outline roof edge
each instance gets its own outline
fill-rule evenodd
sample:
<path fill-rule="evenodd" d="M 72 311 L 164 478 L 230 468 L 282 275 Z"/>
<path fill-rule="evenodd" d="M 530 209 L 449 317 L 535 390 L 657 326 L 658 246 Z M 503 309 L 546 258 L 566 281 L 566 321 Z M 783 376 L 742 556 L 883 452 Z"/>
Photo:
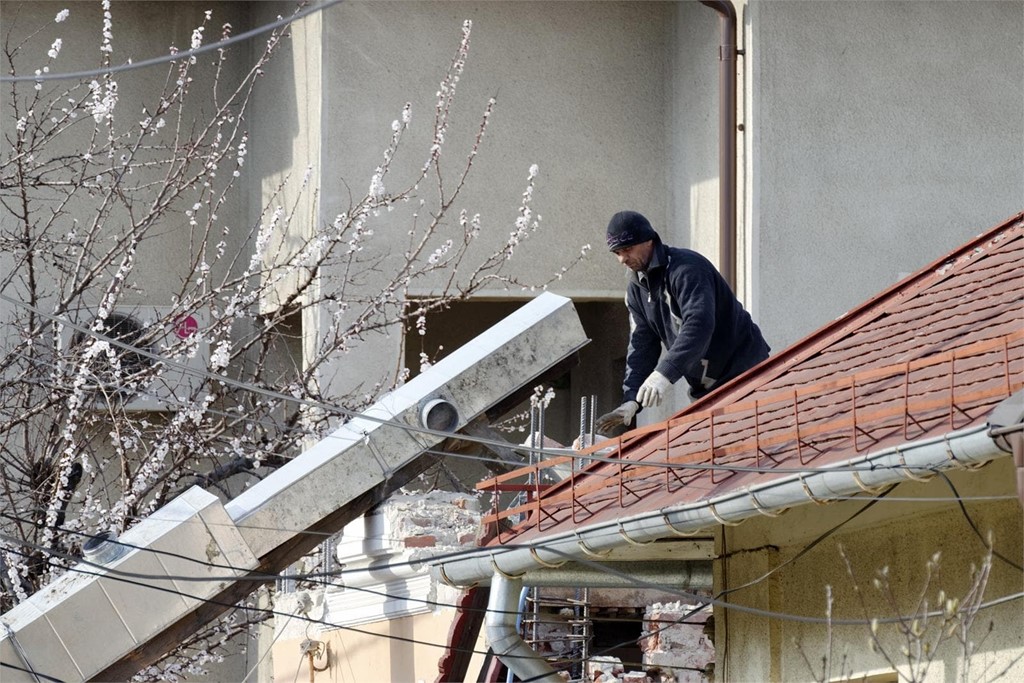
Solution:
<path fill-rule="evenodd" d="M 909 480 L 924 480 L 938 472 L 983 464 L 1007 455 L 988 434 L 988 423 L 874 452 L 806 473 L 791 474 L 746 489 L 733 491 L 708 500 L 622 518 L 614 522 L 583 527 L 524 545 L 487 547 L 451 558 L 429 561 L 431 574 L 449 585 L 458 587 L 487 582 L 495 573 L 512 576 L 534 569 L 558 566 L 571 559 L 602 557 L 614 548 L 645 543 L 664 538 L 693 536 L 721 524 L 732 525 L 760 515 L 774 516 L 796 505 L 826 501 L 875 490 Z"/>
<path fill-rule="evenodd" d="M 865 318 L 879 315 L 887 309 L 888 303 L 902 296 L 916 286 L 923 286 L 923 280 L 931 276 L 948 264 L 957 263 L 997 237 L 1002 233 L 1011 230 L 1024 230 L 1024 210 L 989 229 L 952 251 L 945 254 L 898 282 L 841 315 L 714 391 L 687 406 L 672 417 L 677 417 L 697 411 L 706 410 L 738 400 L 763 384 L 774 379 L 786 371 L 793 363 L 813 355 L 834 339 L 836 335 L 845 333 L 850 326 L 863 324 Z M 762 380 L 752 387 L 747 381 L 761 375 Z M 955 269 L 942 273 L 943 278 L 948 277 Z"/>

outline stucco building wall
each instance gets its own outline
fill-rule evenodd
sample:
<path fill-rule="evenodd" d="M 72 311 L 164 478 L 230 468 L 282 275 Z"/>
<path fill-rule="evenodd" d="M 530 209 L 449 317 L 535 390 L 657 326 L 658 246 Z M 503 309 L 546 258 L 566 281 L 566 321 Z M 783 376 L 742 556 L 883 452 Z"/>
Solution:
<path fill-rule="evenodd" d="M 1020 209 L 1024 184 L 1024 102 L 1019 95 L 1024 89 L 1024 5 L 1018 2 L 834 2 L 754 0 L 746 6 L 748 122 L 752 156 L 749 161 L 751 214 L 755 248 L 755 294 L 758 319 L 774 349 L 784 347 Z"/>
<path fill-rule="evenodd" d="M 513 3 L 353 2 L 335 7 L 324 16 L 321 216 L 331 217 L 348 209 L 350 198 L 364 194 L 404 103 L 412 103 L 412 123 L 385 184 L 396 190 L 418 173 L 429 153 L 437 87 L 456 50 L 463 20 L 473 21 L 467 68 L 457 86 L 456 101 L 440 165 L 450 192 L 465 161 L 489 97 L 498 101 L 466 187 L 445 223 L 448 231 L 456 227 L 459 210 L 481 215 L 483 229 L 477 244 L 470 250 L 469 263 L 504 244 L 513 229 L 531 165 L 540 168 L 531 208 L 541 216 L 540 231 L 520 246 L 507 271 L 531 282 L 544 282 L 589 244 L 595 248 L 590 257 L 551 287 L 555 292 L 583 299 L 619 299 L 624 289 L 624 273 L 603 247 L 604 227 L 612 213 L 627 207 L 645 210 L 656 224 L 664 225 L 668 208 L 666 90 L 674 7 L 673 3 Z M 413 213 L 428 214 L 436 195 L 436 182 L 428 176 L 411 202 L 375 219 L 377 233 L 394 236 L 369 247 L 367 256 L 382 256 L 387 264 L 401 258 Z M 401 335 L 394 333 L 339 361 L 326 375 L 340 387 L 364 381 L 366 367 L 393 369 Z M 530 298 L 536 292 L 491 287 L 487 293 L 499 298 Z M 411 294 L 429 294 L 444 284 L 441 277 L 419 283 Z M 365 288 L 377 286 L 383 277 L 367 271 Z"/>

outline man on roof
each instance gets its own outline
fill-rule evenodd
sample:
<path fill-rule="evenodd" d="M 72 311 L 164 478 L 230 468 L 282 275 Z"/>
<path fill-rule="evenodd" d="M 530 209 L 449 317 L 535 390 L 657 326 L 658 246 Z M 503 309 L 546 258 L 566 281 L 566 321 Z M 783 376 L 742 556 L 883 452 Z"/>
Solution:
<path fill-rule="evenodd" d="M 621 211 L 612 217 L 606 232 L 608 248 L 629 271 L 626 303 L 630 317 L 631 330 L 627 352 L 622 405 L 597 419 L 596 429 L 602 434 L 612 434 L 633 426 L 636 414 L 643 408 L 661 405 L 669 387 L 685 377 L 692 399 L 699 398 L 767 358 L 770 350 L 759 329 L 712 263 L 694 250 L 666 246 L 645 216 L 633 211 Z"/>

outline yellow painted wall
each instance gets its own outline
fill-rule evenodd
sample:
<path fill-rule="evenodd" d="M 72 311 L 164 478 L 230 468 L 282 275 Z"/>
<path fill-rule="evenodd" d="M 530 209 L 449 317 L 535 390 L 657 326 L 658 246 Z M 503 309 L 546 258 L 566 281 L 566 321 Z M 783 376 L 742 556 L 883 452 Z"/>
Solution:
<path fill-rule="evenodd" d="M 826 587 L 832 587 L 834 620 L 876 618 L 913 613 L 923 592 L 933 609 L 940 589 L 950 597 L 962 597 L 970 586 L 971 566 L 980 566 L 986 549 L 952 498 L 952 489 L 940 476 L 927 483 L 907 482 L 797 559 L 797 554 L 865 505 L 869 499 L 820 506 L 810 503 L 774 519 L 758 518 L 726 530 L 723 548 L 726 559 L 717 562 L 721 578 L 719 588 L 736 588 L 761 577 L 779 566 L 768 578 L 725 597 L 742 606 L 802 617 L 826 616 Z M 825 626 L 716 608 L 716 647 L 719 652 L 719 671 L 730 681 L 809 681 L 821 677 L 821 659 L 828 651 L 828 632 Z M 1006 496 L 998 501 L 964 501 L 968 514 L 983 534 L 993 531 L 995 549 L 1016 565 L 1022 564 L 1022 511 L 1015 494 L 1011 460 L 1005 457 L 976 472 L 953 473 L 949 478 L 962 497 Z M 978 646 L 970 661 L 970 680 L 991 680 L 1004 671 L 1008 680 L 1020 680 L 1024 673 L 1024 607 L 1020 599 L 978 613 L 970 637 Z M 883 656 L 871 652 L 867 625 L 835 626 L 832 634 L 833 678 L 893 670 Z M 994 558 L 983 600 L 990 601 L 1024 592 L 1024 573 L 1005 562 Z M 958 681 L 964 666 L 961 648 L 954 637 L 938 650 L 925 680 Z M 878 631 L 884 647 L 898 664 L 907 661 L 900 653 L 904 643 L 894 627 L 882 625 Z M 872 581 L 885 567 L 899 608 L 894 611 Z M 927 561 L 938 551 L 940 566 L 928 583 Z M 855 579 L 850 577 L 838 546 L 844 547 Z M 802 655 L 819 669 L 813 675 Z"/>
<path fill-rule="evenodd" d="M 316 672 L 313 683 L 432 683 L 438 677 L 438 661 L 443 655 L 449 629 L 455 614 L 452 609 L 356 626 L 352 630 L 340 629 L 319 633 L 311 633 L 310 638 L 325 642 L 330 650 L 330 662 L 328 671 Z M 308 659 L 300 657 L 302 638 L 277 641 L 273 647 L 274 681 L 310 681 Z M 469 673 L 474 679 L 483 663 L 483 654 L 476 654 L 470 664 Z M 481 653 L 487 651 L 482 636 L 473 648 Z M 318 667 L 324 665 L 322 658 L 316 662 Z"/>

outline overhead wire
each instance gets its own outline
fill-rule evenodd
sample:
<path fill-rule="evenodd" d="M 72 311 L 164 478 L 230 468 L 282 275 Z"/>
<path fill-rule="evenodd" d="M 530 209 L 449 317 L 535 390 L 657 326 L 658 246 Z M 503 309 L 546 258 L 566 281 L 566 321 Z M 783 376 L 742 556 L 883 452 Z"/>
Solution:
<path fill-rule="evenodd" d="M 118 67 L 110 67 L 96 70 L 61 74 L 57 73 L 22 77 L 0 76 L 0 81 L 6 82 L 21 81 L 34 81 L 82 78 L 146 67 L 167 62 L 183 59 L 217 49 L 222 49 L 227 46 L 292 22 L 311 13 L 321 11 L 333 5 L 338 4 L 342 0 L 330 0 L 319 5 L 297 13 L 288 18 L 277 21 L 231 38 L 194 49 L 143 61 L 125 64 Z M 697 465 L 685 465 L 686 469 L 724 470 L 741 472 L 746 471 L 762 472 L 766 471 L 779 472 L 805 472 L 817 471 L 813 468 L 788 469 L 784 468 L 753 468 L 733 466 Z M 959 495 L 952 483 L 945 474 L 940 472 L 953 491 L 953 499 L 957 500 L 965 517 L 975 533 L 991 551 L 991 547 L 987 544 L 963 505 L 963 500 L 987 500 L 1010 499 L 1014 496 L 964 498 Z M 771 573 L 801 556 L 828 535 L 834 531 L 835 527 L 819 538 L 794 557 L 753 582 L 724 591 L 720 596 L 746 587 L 764 579 Z M 269 392 L 261 387 L 249 386 L 239 383 L 238 389 L 255 390 L 265 395 L 295 402 L 295 398 L 287 395 Z M 451 453 L 433 449 L 433 454 L 448 455 L 476 460 L 501 461 L 496 458 L 485 458 L 468 454 Z M 840 526 L 859 514 L 886 496 L 893 489 L 890 488 L 844 522 Z M 620 462 L 616 459 L 580 455 L 580 459 L 596 462 Z M 637 464 L 673 467 L 678 465 L 671 463 L 654 463 L 645 462 Z M 1019 565 L 994 552 L 995 556 L 1015 567 L 1021 569 Z M 488 445 L 487 441 L 476 437 L 466 439 Z M 347 417 L 368 417 L 360 413 L 349 412 Z M 344 415 L 344 410 L 337 406 L 331 406 L 332 409 Z M 399 422 L 398 426 L 408 430 L 411 425 Z M 217 381 L 223 381 L 227 378 L 219 376 L 211 376 Z M 27 671 L 11 665 L 3 663 L 5 667 Z M 317 407 L 324 407 L 328 404 L 316 402 Z M 543 453 L 547 449 L 529 449 Z M 860 496 L 843 498 L 847 499 L 864 498 Z M 563 452 L 557 452 L 556 455 L 567 455 Z M 236 417 L 228 413 L 222 413 L 226 416 Z M 509 446 L 505 443 L 500 443 L 504 448 Z M 29 672 L 48 678 L 44 675 L 33 672 Z M 835 472 L 837 468 L 827 468 Z M 729 609 L 734 605 L 724 605 Z M 457 435 L 462 438 L 469 435 Z M 907 500 L 894 498 L 891 500 Z M 279 578 L 279 574 L 271 578 Z M 422 643 L 432 645 L 437 645 L 432 643 Z M 493 445 L 497 442 L 489 442 Z M 912 500 L 923 500 L 918 498 Z"/>
<path fill-rule="evenodd" d="M 795 562 L 837 531 L 858 517 L 890 494 L 898 486 L 894 483 L 878 496 L 872 499 L 849 516 L 827 530 L 805 545 L 796 553 L 757 578 L 743 584 L 719 591 L 714 597 L 718 598 L 757 585 L 787 566 Z"/>
<path fill-rule="evenodd" d="M 441 644 L 399 635 L 375 633 L 371 631 L 311 617 L 307 615 L 293 614 L 269 608 L 254 606 L 246 606 L 247 610 L 266 614 L 277 617 L 292 617 L 301 621 L 334 629 L 338 629 L 375 637 L 383 637 L 387 639 L 419 645 L 424 645 L 441 648 L 448 648 L 447 643 Z M 118 576 L 110 572 L 109 568 L 104 568 L 104 572 L 96 572 L 72 566 L 70 570 L 83 575 L 103 577 L 115 581 L 170 594 L 207 604 L 228 608 L 237 608 L 239 604 L 226 602 L 189 593 L 179 590 L 133 580 L 124 576 Z M 457 648 L 457 650 L 473 654 L 487 654 L 485 652 L 464 648 Z"/>
<path fill-rule="evenodd" d="M 478 546 L 435 555 L 425 560 L 420 559 L 382 564 L 372 567 L 372 571 L 381 571 L 398 568 L 404 566 L 441 563 L 461 557 L 477 555 L 481 550 Z M 315 582 L 319 579 L 343 576 L 347 570 L 340 570 L 329 573 L 315 572 L 299 573 L 284 573 L 249 576 L 247 580 L 267 582 L 279 579 L 293 579 L 297 581 Z M 792 562 L 841 526 L 855 517 L 887 495 L 887 493 L 870 501 L 867 505 L 844 522 L 822 535 L 803 551 L 785 563 Z M 185 556 L 175 555 L 180 559 L 213 568 L 236 569 L 232 567 L 195 559 Z M 203 581 L 208 580 L 238 580 L 238 577 L 231 576 L 195 577 L 179 577 L 185 580 Z M 523 546 L 512 544 L 506 544 L 494 549 L 495 556 L 523 547 L 541 547 L 539 546 Z M 754 581 L 726 592 L 732 592 L 746 587 L 764 579 L 782 567 L 780 566 Z M 132 548 L 152 552 L 165 553 L 169 552 L 137 547 L 116 540 L 112 542 Z M 2 537 L 9 543 L 21 545 L 26 542 L 6 535 Z M 95 538 L 96 536 L 82 532 L 65 529 L 66 531 L 90 538 Z M 140 574 L 137 578 L 169 578 L 158 576 Z M 50 552 L 50 550 L 33 544 L 27 544 L 45 552 Z M 610 533 L 615 526 L 608 524 L 607 529 Z M 32 523 L 31 520 L 18 519 L 23 522 Z M 355 569 L 351 572 L 357 573 L 362 570 Z M 4 514 L 9 518 L 13 516 Z M 1010 562 L 1011 566 L 1017 566 Z"/>
<path fill-rule="evenodd" d="M 291 402 L 304 403 L 342 414 L 410 432 L 460 440 L 488 447 L 498 447 L 520 453 L 533 453 L 550 458 L 569 457 L 574 460 L 592 463 L 623 464 L 682 471 L 739 473 L 810 474 L 825 472 L 873 472 L 905 469 L 900 465 L 837 465 L 789 467 L 760 467 L 734 464 L 684 463 L 652 460 L 626 461 L 611 455 L 585 454 L 566 448 L 539 447 L 487 438 L 461 432 L 443 432 L 388 418 L 381 418 L 320 401 L 303 400 L 255 385 L 233 380 L 211 373 L 204 373 L 213 381 L 225 383 L 247 391 Z M 207 407 L 204 412 L 269 429 L 285 429 L 309 434 L 308 429 L 298 426 L 286 427 L 277 423 L 270 423 L 238 413 Z M 509 462 L 498 457 L 446 450 L 436 447 L 424 449 L 424 453 L 484 463 L 508 466 Z M 608 479 L 617 479 L 617 474 L 588 470 L 577 474 Z M 99 338 L 123 347 L 141 352 L 147 351 L 97 333 L 93 333 Z M 1009 500 L 1015 496 L 974 496 L 963 500 Z M 345 438 L 333 432 L 315 437 L 322 441 Z M 948 499 L 914 497 L 905 501 L 940 501 Z M 691 490 L 703 488 L 700 482 L 687 483 Z M 858 496 L 829 496 L 835 500 L 849 499 L 862 497 Z M 278 456 L 291 461 L 303 454 Z M 526 468 L 529 464 L 523 460 L 521 467 Z M 187 406 L 187 402 L 181 402 L 181 407 Z M 0 299 L 8 298 L 0 294 Z"/>
<path fill-rule="evenodd" d="M 186 364 L 173 361 L 151 351 L 102 334 L 84 326 L 45 312 L 34 306 L 0 294 L 0 299 L 28 309 L 40 316 L 125 349 L 197 376 L 245 391 L 287 402 L 300 404 L 352 419 L 362 419 L 376 424 L 398 428 L 410 433 L 416 433 L 444 438 L 454 437 L 464 441 L 548 457 L 568 457 L 582 462 L 620 464 L 621 458 L 599 454 L 612 447 L 606 446 L 588 454 L 568 449 L 553 449 L 507 442 L 469 434 L 444 432 L 389 418 L 379 417 L 324 401 L 297 397 L 207 371 L 201 371 Z M 903 468 L 899 465 L 829 465 L 821 467 L 761 467 L 733 464 L 689 463 L 674 463 L 665 461 L 640 460 L 629 462 L 638 466 L 677 470 L 739 472 L 748 473 L 809 474 L 820 472 L 868 472 Z M 438 453 L 466 459 L 507 464 L 502 459 L 470 454 L 453 453 L 434 449 Z M 615 478 L 614 474 L 595 472 L 592 468 L 585 475 Z M 323 439 L 341 438 L 332 433 L 319 438 Z"/>
<path fill-rule="evenodd" d="M 182 60 L 217 50 L 221 50 L 235 44 L 292 23 L 309 15 L 323 11 L 344 1 L 342 0 L 324 0 L 324 2 L 308 8 L 234 36 L 198 47 L 180 51 L 138 61 L 131 60 L 120 65 L 73 72 L 57 72 L 26 76 L 0 75 L 0 82 L 35 82 L 59 80 L 79 80 L 130 71 Z"/>
<path fill-rule="evenodd" d="M 802 622 L 819 623 L 830 623 L 834 625 L 863 625 L 870 624 L 870 620 L 847 619 L 843 620 L 809 617 L 805 616 L 746 607 L 720 601 L 717 596 L 710 598 L 686 591 L 682 591 L 669 586 L 644 581 L 623 573 L 601 564 L 582 558 L 577 558 L 579 562 L 631 581 L 635 585 L 655 589 L 686 598 L 699 604 L 701 609 L 709 603 L 725 609 L 735 609 L 770 618 Z M 373 636 L 384 637 L 414 644 L 419 644 L 428 646 L 450 648 L 448 643 L 442 644 L 414 639 L 394 636 L 390 634 L 380 634 L 320 619 L 314 619 L 303 616 L 302 620 L 331 628 L 337 628 Z M 1024 593 L 1018 593 L 983 603 L 979 609 L 983 609 L 1000 605 L 1013 600 L 1024 598 Z M 109 575 L 109 578 L 161 590 L 168 590 L 148 584 L 140 584 L 122 576 Z M 261 608 L 254 609 L 275 616 L 286 616 L 292 619 L 294 615 Z M 890 617 L 876 620 L 880 623 L 897 623 L 905 617 Z M 456 647 L 451 649 L 477 654 L 485 654 L 471 648 Z M 411 601 L 419 601 L 409 596 L 394 596 L 383 593 L 383 597 L 389 597 Z M 877 501 L 873 501 L 835 528 L 851 520 Z M 206 599 L 205 602 L 228 607 L 233 607 L 237 605 Z M 96 572 L 86 571 L 74 566 L 69 570 L 96 576 Z M 179 591 L 171 591 L 187 597 L 203 600 L 202 598 Z M 113 573 L 111 569 L 101 566 L 105 576 Z M 795 558 L 790 559 L 772 571 L 776 571 L 787 564 Z M 657 629 L 662 630 L 670 627 L 677 622 L 673 622 Z M 658 631 L 652 631 L 641 637 L 648 637 Z M 811 546 L 816 545 L 822 538 L 818 538 Z M 936 611 L 934 616 L 940 615 L 942 611 Z M 692 612 L 677 621 L 687 618 Z M 267 578 L 276 578 L 276 575 L 271 575 Z M 826 535 L 833 533 L 833 528 Z M 193 558 L 185 558 L 193 562 Z M 48 565 L 53 563 L 47 559 Z M 766 575 L 757 580 L 763 580 Z"/>
<path fill-rule="evenodd" d="M 4 661 L 0 661 L 0 667 L 9 669 L 32 675 L 37 680 L 42 680 L 51 681 L 55 683 L 66 683 L 61 679 L 44 674 L 33 669 L 18 666 Z"/>
<path fill-rule="evenodd" d="M 98 332 L 88 327 L 44 311 L 35 306 L 0 293 L 0 299 L 24 308 L 46 319 L 99 339 L 119 348 L 135 353 L 186 373 L 244 391 L 325 411 L 336 416 L 359 419 L 375 424 L 397 428 L 407 432 L 445 439 L 453 437 L 463 441 L 525 453 L 532 453 L 542 457 L 569 457 L 580 462 L 621 464 L 625 461 L 617 457 L 600 453 L 615 446 L 610 444 L 586 454 L 566 448 L 556 449 L 512 443 L 459 432 L 454 433 L 437 430 L 388 417 L 381 417 L 325 401 L 295 396 L 193 367 L 187 364 L 172 360 L 145 348 L 138 347 Z M 639 466 L 673 470 L 714 471 L 745 473 L 806 474 L 820 472 L 868 472 L 902 468 L 898 465 L 831 465 L 820 467 L 761 467 L 733 464 L 684 463 L 650 460 L 639 460 L 628 463 Z M 451 455 L 467 459 L 503 463 L 501 459 L 471 454 L 460 454 L 441 451 L 445 455 Z M 615 475 L 588 470 L 585 475 L 615 478 Z M 319 438 L 323 440 L 341 437 L 332 432 Z"/>
<path fill-rule="evenodd" d="M 956 501 L 963 516 L 974 533 L 986 549 L 992 552 L 993 556 L 1012 567 L 1020 571 L 1024 572 L 1024 566 L 1012 560 L 995 549 L 992 544 L 981 532 L 963 504 L 964 500 L 960 496 L 958 491 L 948 476 L 944 472 L 940 471 L 938 473 L 951 490 L 953 494 L 953 500 Z M 1007 498 L 1015 498 L 1013 495 Z"/>
<path fill-rule="evenodd" d="M 544 549 L 580 564 L 626 581 L 634 587 L 654 589 L 690 600 L 707 603 L 726 609 L 732 609 L 762 617 L 807 623 L 831 623 L 837 625 L 869 625 L 872 620 L 856 619 L 836 620 L 769 610 L 726 602 L 713 597 L 708 597 L 667 585 L 655 583 L 629 574 L 611 566 L 583 557 L 576 557 L 554 548 Z M 53 565 L 72 571 L 94 576 L 104 576 L 116 581 L 123 581 L 142 586 L 149 585 L 136 582 L 132 579 L 157 579 L 198 582 L 209 581 L 212 577 L 192 577 L 185 575 L 156 575 L 122 570 L 73 556 L 65 552 L 46 549 L 49 556 L 76 561 L 74 566 Z M 276 579 L 278 575 L 256 574 L 247 577 L 229 576 L 217 576 L 217 582 L 245 580 L 264 583 Z M 981 608 L 993 607 L 1024 597 L 1024 591 L 982 603 Z M 220 565 L 184 556 L 178 556 L 194 563 L 215 568 Z M 878 620 L 879 623 L 896 623 L 905 617 L 892 617 Z M 462 554 L 467 551 L 456 551 L 445 555 L 444 559 Z M 79 563 L 102 571 L 90 571 L 80 568 Z M 515 549 L 526 549 L 539 547 L 534 545 L 519 545 Z M 201 597 L 184 593 L 179 595 L 202 601 Z M 928 614 L 928 616 L 939 616 L 943 613 L 941 609 Z M 7 549 L 11 553 L 28 557 L 25 553 Z M 0 533 L 0 540 L 8 540 L 12 537 Z M 155 586 L 150 586 L 157 590 L 176 591 Z M 43 548 L 35 544 L 28 544 L 38 549 Z M 334 574 L 329 573 L 311 573 L 315 575 Z"/>
<path fill-rule="evenodd" d="M 416 560 L 378 565 L 373 569 L 387 569 L 423 563 L 440 564 L 458 558 L 478 555 L 485 547 L 478 546 L 435 555 L 426 560 Z M 888 496 L 896 486 L 892 486 L 880 495 L 874 496 L 863 495 L 859 498 L 870 502 L 843 522 L 826 532 L 801 553 L 801 555 L 843 525 L 860 515 L 867 509 Z M 163 550 L 156 550 L 137 546 L 115 539 L 110 539 L 109 542 L 132 549 L 171 555 L 180 559 L 213 568 L 237 569 L 228 565 L 220 565 L 206 561 L 198 560 Z M 324 574 L 308 573 L 263 575 L 249 580 L 266 581 L 277 579 L 309 580 Z M 596 525 L 589 530 L 596 539 L 601 532 L 607 532 L 610 537 L 614 537 L 618 532 L 618 521 Z M 99 538 L 98 535 L 63 527 L 51 525 L 57 531 L 74 534 L 86 538 Z M 513 544 L 503 544 L 491 549 L 493 557 L 499 557 L 503 553 L 512 551 L 520 546 Z M 12 544 L 25 544 L 47 553 L 47 549 L 17 538 L 0 534 L 1 538 Z M 0 512 L 0 516 L 15 521 L 36 526 L 38 522 L 8 513 Z M 325 532 L 308 532 L 304 530 L 274 529 L 291 533 L 313 533 L 327 538 L 337 534 Z M 641 518 L 646 519 L 655 519 L 661 517 L 664 511 L 657 511 Z M 1020 566 L 1010 561 L 993 549 L 993 552 L 1013 567 L 1022 570 Z M 204 579 L 193 578 L 184 580 L 221 580 L 230 579 L 235 577 L 208 577 Z M 158 520 L 156 513 L 149 518 Z M 330 575 L 344 573 L 343 569 Z"/>

